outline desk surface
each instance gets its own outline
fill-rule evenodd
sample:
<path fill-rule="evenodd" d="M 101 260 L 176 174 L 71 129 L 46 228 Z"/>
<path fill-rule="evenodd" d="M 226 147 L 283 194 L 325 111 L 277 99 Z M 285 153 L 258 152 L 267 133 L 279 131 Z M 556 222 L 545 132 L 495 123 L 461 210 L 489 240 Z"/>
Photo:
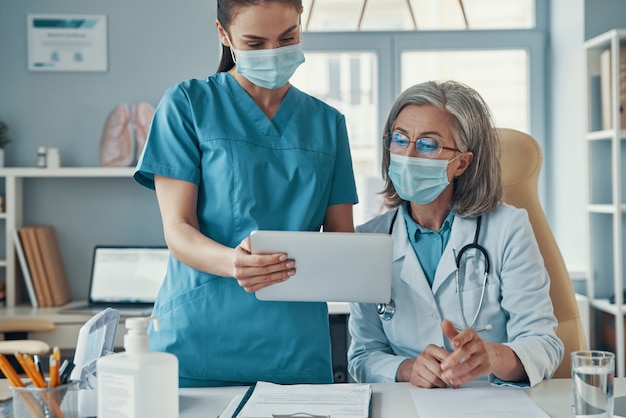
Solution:
<path fill-rule="evenodd" d="M 78 312 L 62 313 L 60 311 L 67 307 L 81 305 L 87 301 L 75 301 L 62 307 L 36 308 L 29 306 L 23 305 L 16 307 L 8 307 L 0 308 L 0 321 L 15 318 L 22 319 L 33 318 L 44 319 L 55 323 L 55 330 L 46 332 L 34 332 L 29 334 L 29 338 L 45 341 L 52 347 L 57 346 L 63 349 L 74 349 L 80 328 L 92 315 Z M 329 315 L 344 315 L 349 314 L 349 305 L 346 303 L 328 303 Z M 118 326 L 116 342 L 116 347 L 121 347 L 123 344 L 123 336 L 125 332 L 124 326 Z M 125 317 L 121 317 L 121 322 L 125 321 Z"/>
<path fill-rule="evenodd" d="M 180 418 L 213 418 L 218 416 L 234 396 L 245 391 L 246 387 L 222 387 L 218 388 L 192 388 L 180 390 Z M 392 383 L 390 384 L 373 384 L 372 413 L 372 418 L 391 418 L 395 417 L 412 418 L 419 418 L 409 391 L 413 386 L 408 383 Z M 531 389 L 525 390 L 533 400 L 549 415 L 556 418 L 572 418 L 572 392 L 570 379 L 552 379 L 543 382 Z M 616 378 L 614 392 L 616 397 L 626 395 L 626 378 Z"/>

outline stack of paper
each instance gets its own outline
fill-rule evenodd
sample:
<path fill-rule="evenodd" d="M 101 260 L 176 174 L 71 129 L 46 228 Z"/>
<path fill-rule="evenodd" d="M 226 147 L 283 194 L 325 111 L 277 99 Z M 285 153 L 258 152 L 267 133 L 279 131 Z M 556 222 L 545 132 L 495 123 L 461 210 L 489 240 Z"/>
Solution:
<path fill-rule="evenodd" d="M 420 417 L 425 418 L 455 418 L 461 416 L 465 418 L 473 417 L 480 418 L 550 418 L 521 388 L 491 386 L 486 384 L 481 387 L 479 382 L 471 382 L 471 386 L 457 389 L 448 388 L 434 389 L 415 388 L 410 391 L 415 405 Z"/>
<path fill-rule="evenodd" d="M 258 382 L 243 396 L 235 397 L 219 418 L 277 418 L 299 416 L 316 417 L 349 418 L 368 418 L 370 414 L 370 405 L 372 390 L 371 386 L 366 384 L 358 384 L 324 385 L 316 384 L 282 385 L 265 382 Z"/>

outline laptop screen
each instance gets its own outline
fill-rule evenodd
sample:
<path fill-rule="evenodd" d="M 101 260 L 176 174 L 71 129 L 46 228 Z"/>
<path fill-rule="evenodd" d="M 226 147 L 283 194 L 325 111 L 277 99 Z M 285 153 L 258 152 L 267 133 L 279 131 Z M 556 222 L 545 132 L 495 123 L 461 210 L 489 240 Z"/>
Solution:
<path fill-rule="evenodd" d="M 159 289 L 166 273 L 169 254 L 169 250 L 165 247 L 96 246 L 94 250 L 90 291 L 90 302 L 154 303 Z"/>

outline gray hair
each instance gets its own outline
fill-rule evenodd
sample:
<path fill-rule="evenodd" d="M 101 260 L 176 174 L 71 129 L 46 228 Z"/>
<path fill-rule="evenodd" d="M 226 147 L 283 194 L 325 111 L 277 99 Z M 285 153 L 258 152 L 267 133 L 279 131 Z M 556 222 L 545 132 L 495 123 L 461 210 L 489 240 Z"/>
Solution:
<path fill-rule="evenodd" d="M 454 180 L 453 206 L 457 215 L 463 217 L 474 217 L 493 210 L 502 200 L 500 157 L 500 142 L 489 108 L 477 91 L 461 83 L 453 81 L 430 81 L 411 86 L 402 93 L 393 104 L 384 127 L 383 133 L 392 131 L 394 123 L 402 109 L 408 105 L 432 106 L 447 111 L 452 117 L 453 123 L 452 130 L 456 147 L 463 152 L 473 152 L 473 160 L 465 172 Z M 390 160 L 390 153 L 380 141 L 383 150 L 382 167 L 382 175 L 386 186 L 382 192 L 386 206 L 394 208 L 405 202 L 398 195 L 388 175 Z"/>

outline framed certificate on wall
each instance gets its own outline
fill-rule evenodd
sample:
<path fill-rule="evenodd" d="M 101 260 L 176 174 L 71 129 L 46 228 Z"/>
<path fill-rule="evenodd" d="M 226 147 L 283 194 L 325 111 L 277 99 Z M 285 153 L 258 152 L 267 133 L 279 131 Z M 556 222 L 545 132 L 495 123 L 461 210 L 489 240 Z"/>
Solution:
<path fill-rule="evenodd" d="M 102 72 L 107 71 L 107 20 L 105 15 L 66 15 L 44 14 L 27 14 L 28 43 L 28 69 L 32 71 L 87 71 Z"/>

